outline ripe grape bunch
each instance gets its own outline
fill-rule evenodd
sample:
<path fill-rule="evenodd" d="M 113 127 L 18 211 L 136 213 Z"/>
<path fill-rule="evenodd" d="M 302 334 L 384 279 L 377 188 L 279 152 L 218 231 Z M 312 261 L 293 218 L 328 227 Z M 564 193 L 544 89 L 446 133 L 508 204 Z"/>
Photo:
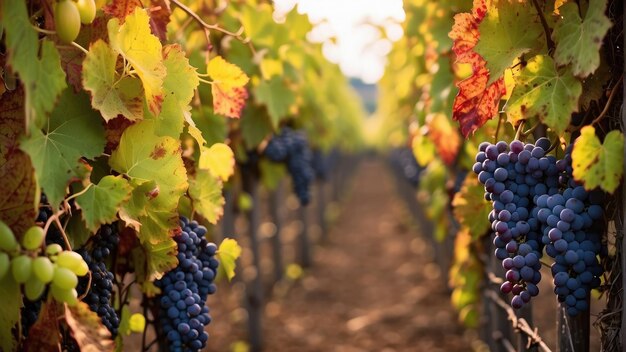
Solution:
<path fill-rule="evenodd" d="M 603 249 L 601 239 L 603 210 L 602 205 L 604 195 L 602 191 L 596 190 L 589 192 L 585 190 L 583 186 L 575 181 L 572 176 L 571 153 L 573 146 L 569 145 L 566 149 L 565 157 L 557 162 L 557 166 L 560 176 L 561 192 L 553 195 L 542 195 L 536 198 L 536 204 L 538 209 L 537 217 L 541 224 L 543 236 L 542 241 L 546 246 L 546 253 L 555 260 L 551 268 L 555 287 L 554 291 L 559 301 L 565 304 L 567 312 L 570 316 L 575 316 L 589 308 L 587 299 L 591 289 L 598 287 L 603 270 L 597 258 Z"/>
<path fill-rule="evenodd" d="M 89 280 L 86 278 L 81 280 L 79 287 L 81 293 L 87 293 L 83 299 L 89 306 L 92 311 L 97 313 L 101 319 L 104 326 L 111 332 L 112 336 L 117 336 L 120 321 L 118 315 L 111 304 L 112 299 L 114 274 L 106 268 L 106 261 L 109 256 L 116 251 L 119 240 L 118 230 L 116 224 L 101 226 L 98 232 L 91 238 L 86 247 L 81 248 L 78 252 L 88 265 L 91 272 L 91 285 L 87 287 Z M 91 253 L 86 249 L 91 247 Z"/>
<path fill-rule="evenodd" d="M 189 221 L 186 217 L 181 217 L 180 224 L 182 231 L 174 237 L 178 245 L 178 266 L 163 276 L 156 284 L 162 291 L 159 301 L 159 311 L 158 316 L 160 328 L 165 335 L 171 351 L 198 351 L 205 347 L 209 336 L 204 327 L 210 323 L 209 309 L 205 304 L 208 295 L 215 293 L 216 287 L 213 282 L 219 263 L 215 257 L 217 249 L 216 245 L 207 241 L 204 237 L 207 231 L 205 227 L 201 226 L 195 221 Z"/>
<path fill-rule="evenodd" d="M 533 144 L 525 144 L 517 139 L 509 144 L 503 141 L 493 144 L 485 142 L 480 145 L 473 168 L 479 180 L 485 187 L 485 198 L 492 202 L 493 208 L 489 215 L 492 230 L 496 233 L 493 242 L 496 248 L 495 256 L 502 261 L 502 266 L 506 270 L 505 281 L 500 287 L 502 293 L 513 293 L 511 307 L 520 308 L 530 301 L 531 297 L 538 295 L 539 291 L 537 285 L 541 278 L 540 270 L 543 247 L 541 240 L 540 225 L 535 216 L 537 211 L 533 201 L 536 196 L 547 194 L 551 195 L 558 193 L 558 173 L 555 157 L 546 154 L 551 142 L 545 138 L 540 138 Z"/>
<path fill-rule="evenodd" d="M 275 135 L 269 142 L 266 147 L 264 153 L 270 160 L 277 162 L 286 162 L 288 170 L 292 178 L 294 191 L 298 197 L 302 205 L 307 205 L 310 200 L 309 186 L 314 177 L 314 172 L 312 166 L 312 153 L 309 147 L 306 137 L 303 133 L 297 132 L 288 127 L 284 127 L 280 135 Z"/>

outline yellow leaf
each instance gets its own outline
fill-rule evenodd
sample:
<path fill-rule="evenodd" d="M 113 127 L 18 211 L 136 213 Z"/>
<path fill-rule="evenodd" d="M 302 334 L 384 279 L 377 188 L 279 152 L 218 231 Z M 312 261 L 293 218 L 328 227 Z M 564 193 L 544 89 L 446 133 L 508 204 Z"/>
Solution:
<path fill-rule="evenodd" d="M 201 146 L 201 154 L 199 162 L 199 168 L 209 170 L 213 175 L 222 179 L 222 181 L 227 181 L 230 176 L 234 173 L 235 161 L 234 154 L 230 147 L 223 143 L 215 143 L 209 148 Z"/>
<path fill-rule="evenodd" d="M 120 25 L 120 21 L 116 18 L 111 19 L 108 23 L 107 27 L 109 36 L 110 46 L 121 55 L 131 64 L 134 71 L 143 83 L 145 95 L 149 109 L 155 115 L 159 113 L 163 99 L 163 83 L 166 76 L 166 68 L 163 62 L 162 50 L 162 46 L 158 38 L 151 33 L 149 22 L 150 20 L 146 10 L 137 7 L 133 13 L 126 17 L 124 24 Z"/>
<path fill-rule="evenodd" d="M 260 69 L 264 80 L 268 80 L 275 76 L 283 76 L 283 65 L 280 60 L 268 59 L 263 59 L 260 65 Z"/>
<path fill-rule="evenodd" d="M 237 66 L 224 60 L 221 56 L 217 56 L 209 61 L 207 71 L 214 83 L 219 85 L 221 89 L 230 90 L 233 88 L 242 87 L 249 82 L 249 77 Z"/>
<path fill-rule="evenodd" d="M 239 245 L 235 239 L 225 238 L 220 245 L 217 254 L 219 258 L 220 262 L 220 270 L 230 281 L 235 275 L 235 269 L 236 261 L 239 257 L 241 255 L 242 249 Z"/>
<path fill-rule="evenodd" d="M 129 323 L 130 329 L 132 332 L 141 333 L 144 331 L 146 323 L 145 317 L 142 314 L 138 313 L 134 313 L 130 318 Z"/>

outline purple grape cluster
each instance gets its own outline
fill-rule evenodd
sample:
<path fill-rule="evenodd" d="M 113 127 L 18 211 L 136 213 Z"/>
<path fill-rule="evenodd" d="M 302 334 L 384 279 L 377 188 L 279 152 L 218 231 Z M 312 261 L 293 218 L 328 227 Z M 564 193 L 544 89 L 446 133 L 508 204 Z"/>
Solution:
<path fill-rule="evenodd" d="M 546 246 L 546 253 L 555 260 L 551 268 L 555 286 L 554 291 L 559 301 L 565 304 L 569 316 L 575 316 L 589 308 L 588 301 L 590 290 L 599 286 L 603 268 L 597 260 L 603 249 L 601 241 L 603 211 L 602 204 L 604 197 L 604 193 L 598 190 L 589 192 L 572 178 L 571 154 L 572 144 L 566 150 L 565 157 L 557 162 L 561 191 L 553 195 L 542 195 L 536 198 L 535 203 L 537 207 L 537 219 L 541 222 L 542 234 L 542 241 Z"/>
<path fill-rule="evenodd" d="M 217 249 L 216 245 L 207 241 L 204 236 L 208 230 L 194 221 L 190 221 L 184 217 L 180 218 L 181 233 L 174 237 L 178 247 L 178 266 L 163 276 L 156 284 L 162 291 L 159 300 L 159 311 L 158 316 L 159 326 L 169 344 L 170 351 L 198 351 L 204 348 L 209 337 L 204 328 L 211 320 L 206 302 L 207 296 L 216 292 L 216 287 L 213 283 L 219 263 L 215 257 Z"/>
<path fill-rule="evenodd" d="M 89 245 L 91 249 L 90 253 L 85 246 L 77 251 L 83 258 L 88 265 L 91 272 L 91 286 L 87 287 L 89 280 L 87 277 L 81 278 L 79 282 L 78 290 L 81 295 L 85 292 L 88 291 L 83 300 L 89 306 L 92 311 L 97 313 L 105 327 L 111 332 L 112 336 L 117 336 L 120 321 L 119 317 L 112 305 L 113 282 L 114 274 L 107 269 L 106 262 L 110 255 L 116 251 L 119 240 L 118 228 L 116 224 L 101 226 L 99 230 L 90 240 Z"/>
<path fill-rule="evenodd" d="M 312 167 L 312 154 L 306 137 L 304 133 L 295 131 L 288 127 L 284 127 L 280 134 L 274 136 L 269 142 L 264 152 L 265 156 L 275 162 L 282 162 L 286 163 L 288 171 L 292 178 L 294 191 L 302 205 L 307 205 L 310 201 L 310 196 L 309 187 L 314 178 L 314 171 Z"/>
<path fill-rule="evenodd" d="M 555 157 L 546 155 L 551 142 L 547 139 L 541 138 L 534 144 L 525 144 L 517 139 L 509 144 L 503 141 L 493 144 L 485 142 L 480 145 L 473 170 L 478 176 L 478 180 L 485 186 L 485 198 L 492 202 L 493 208 L 489 215 L 491 227 L 495 234 L 493 242 L 496 248 L 495 255 L 501 262 L 506 272 L 505 276 L 506 280 L 500 287 L 502 293 L 513 293 L 511 307 L 520 308 L 539 293 L 537 285 L 541 278 L 540 270 L 543 245 L 541 241 L 540 224 L 535 217 L 536 209 L 533 199 L 539 195 L 558 193 L 558 172 Z"/>

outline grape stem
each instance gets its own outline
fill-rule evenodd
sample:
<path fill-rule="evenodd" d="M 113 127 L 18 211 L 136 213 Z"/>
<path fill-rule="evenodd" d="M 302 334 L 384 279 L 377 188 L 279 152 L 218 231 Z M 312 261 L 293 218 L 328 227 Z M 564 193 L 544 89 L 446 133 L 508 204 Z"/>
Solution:
<path fill-rule="evenodd" d="M 541 124 L 541 122 L 537 122 L 536 124 L 531 127 L 527 130 L 521 133 L 520 136 L 525 138 L 526 137 L 535 131 Z"/>
<path fill-rule="evenodd" d="M 243 32 L 243 26 L 236 32 L 232 32 L 225 29 L 217 25 L 212 25 L 207 23 L 196 13 L 178 0 L 171 0 L 171 2 L 185 12 L 195 20 L 201 26 L 206 30 L 214 30 L 230 36 L 235 38 L 248 46 L 254 55 L 256 55 L 256 51 L 250 39 L 242 36 Z M 207 40 L 210 38 L 207 32 Z"/>
<path fill-rule="evenodd" d="M 62 209 L 57 212 L 51 215 L 48 219 L 43 229 L 44 233 L 48 233 L 47 232 L 53 221 L 54 222 L 55 222 L 60 231 L 68 250 L 72 249 L 69 241 L 62 225 L 59 219 L 60 216 L 66 213 L 66 209 Z"/>
<path fill-rule="evenodd" d="M 91 285 L 92 281 L 92 272 L 90 271 L 88 271 L 88 278 L 87 289 L 82 295 L 78 297 L 78 300 L 82 301 L 84 297 L 86 297 L 90 290 Z"/>
<path fill-rule="evenodd" d="M 548 51 L 550 54 L 554 52 L 555 48 L 555 44 L 553 40 L 551 38 L 551 30 L 547 22 L 542 9 L 541 8 L 537 0 L 532 0 L 532 2 L 538 14 L 545 33 L 546 41 L 548 47 Z"/>
<path fill-rule="evenodd" d="M 522 135 L 522 131 L 524 127 L 525 123 L 525 119 L 524 121 L 523 119 L 517 127 L 516 132 L 514 139 L 516 140 L 520 140 L 519 139 Z"/>
<path fill-rule="evenodd" d="M 590 124 L 590 125 L 594 125 L 601 121 L 601 119 L 605 116 L 608 111 L 616 92 L 621 85 L 623 80 L 623 72 L 618 81 L 613 87 L 606 103 L 603 110 L 602 111 Z"/>
<path fill-rule="evenodd" d="M 490 299 L 500 307 L 506 311 L 508 320 L 510 320 L 514 329 L 519 331 L 528 337 L 528 347 L 536 343 L 543 351 L 547 352 L 551 352 L 551 350 L 538 334 L 537 328 L 533 329 L 529 324 L 524 318 L 518 318 L 516 314 L 512 308 L 498 296 L 496 292 L 492 290 L 488 290 L 486 294 Z"/>

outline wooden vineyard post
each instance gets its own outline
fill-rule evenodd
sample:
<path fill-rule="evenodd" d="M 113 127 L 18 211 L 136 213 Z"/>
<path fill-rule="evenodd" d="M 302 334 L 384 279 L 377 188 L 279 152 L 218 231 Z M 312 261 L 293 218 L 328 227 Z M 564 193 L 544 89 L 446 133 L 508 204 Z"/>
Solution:
<path fill-rule="evenodd" d="M 275 227 L 274 233 L 272 237 L 274 271 L 274 279 L 276 282 L 281 280 L 283 276 L 282 243 L 281 241 L 282 219 L 281 204 L 283 204 L 284 190 L 284 184 L 281 180 L 278 184 L 275 190 L 271 191 L 269 195 L 269 212 Z"/>
<path fill-rule="evenodd" d="M 562 352 L 584 352 L 589 351 L 590 319 L 590 315 L 588 310 L 581 312 L 575 317 L 571 317 L 566 313 L 566 304 L 562 303 L 558 306 L 557 317 L 558 350 Z M 589 298 L 587 298 L 588 304 L 589 302 Z"/>
<path fill-rule="evenodd" d="M 235 193 L 232 189 L 224 190 L 224 196 L 225 200 L 224 207 L 224 211 L 222 221 L 221 235 L 222 239 L 227 237 L 234 238 L 236 237 L 235 226 L 235 221 L 236 217 L 234 211 L 234 193 Z M 219 239 L 216 238 L 216 243 Z"/>
<path fill-rule="evenodd" d="M 248 318 L 248 326 L 249 340 L 251 347 L 251 351 L 256 352 L 261 351 L 262 347 L 262 328 L 263 300 L 263 290 L 261 280 L 260 255 L 260 244 L 258 232 L 260 221 L 260 208 L 258 186 L 258 180 L 254 174 L 244 174 L 244 189 L 250 194 L 252 201 L 252 207 L 248 213 L 248 222 L 250 242 L 250 246 L 252 253 L 252 264 L 254 268 L 254 275 L 246 284 L 246 291 Z"/>
<path fill-rule="evenodd" d="M 326 202 L 325 185 L 325 181 L 321 180 L 316 181 L 317 197 L 317 216 L 321 233 L 321 242 L 324 243 L 328 240 L 327 235 L 326 210 Z"/>
<path fill-rule="evenodd" d="M 312 262 L 311 246 L 310 241 L 308 234 L 308 207 L 301 204 L 298 210 L 298 216 L 301 223 L 301 228 L 298 237 L 300 251 L 299 252 L 300 265 L 304 268 L 307 268 L 311 266 Z"/>

